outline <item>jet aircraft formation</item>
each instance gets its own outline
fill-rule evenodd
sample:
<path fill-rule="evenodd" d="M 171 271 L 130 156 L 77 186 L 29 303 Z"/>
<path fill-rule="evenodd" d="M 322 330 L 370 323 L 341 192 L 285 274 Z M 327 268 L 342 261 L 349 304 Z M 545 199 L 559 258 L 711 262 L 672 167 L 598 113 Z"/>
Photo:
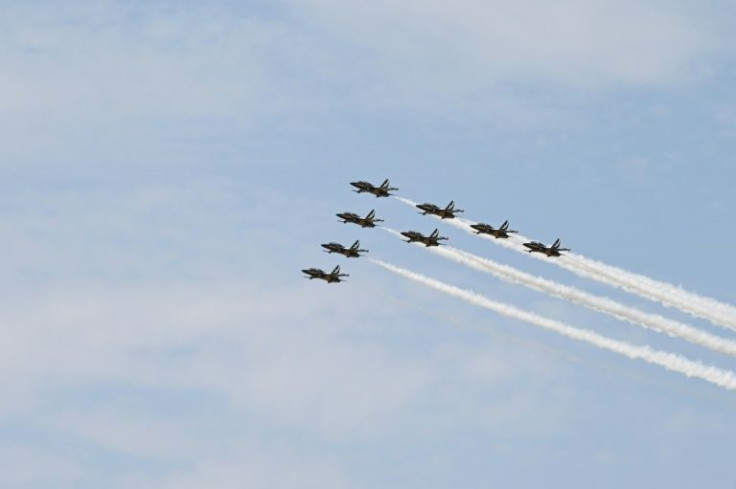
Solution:
<path fill-rule="evenodd" d="M 364 181 L 351 182 L 350 185 L 354 187 L 356 193 L 369 193 L 377 197 L 388 197 L 393 194 L 389 193 L 399 189 L 395 187 L 391 187 L 388 178 L 381 185 L 375 186 L 368 182 Z M 336 253 L 342 255 L 347 258 L 356 258 L 362 256 L 361 253 L 366 253 L 370 250 L 360 248 L 360 243 L 357 239 L 349 248 L 337 242 L 331 242 L 320 244 L 328 254 Z M 383 219 L 377 219 L 373 208 L 368 214 L 363 217 L 353 212 L 344 212 L 336 214 L 342 223 L 352 223 L 364 228 L 374 228 L 378 222 L 383 222 Z M 350 275 L 340 273 L 340 265 L 335 267 L 331 273 L 327 273 L 318 268 L 311 268 L 302 270 L 308 279 L 320 279 L 330 283 L 338 283 L 342 281 L 341 277 L 346 277 Z"/>
<path fill-rule="evenodd" d="M 640 359 L 692 377 L 697 377 L 736 392 L 736 373 L 694 361 L 676 354 L 619 341 L 520 309 L 510 304 L 500 303 L 484 296 L 379 260 L 370 260 L 375 264 L 395 274 L 475 305 L 508 317 L 524 321 L 573 339 L 635 359 Z M 714 351 L 736 356 L 736 341 L 725 338 L 658 315 L 653 315 L 600 296 L 536 276 L 458 248 L 431 248 L 439 255 L 474 269 L 489 273 L 507 282 L 515 283 L 589 308 L 660 333 L 665 333 L 708 348 Z M 613 286 L 709 320 L 713 323 L 736 329 L 736 307 L 690 293 L 669 284 L 660 282 L 578 255 L 572 255 L 564 259 L 557 260 L 556 264 L 580 276 Z M 444 208 L 431 203 L 418 204 L 402 197 L 395 197 L 408 205 L 414 206 L 424 215 L 432 215 L 472 234 L 476 233 L 516 251 L 542 254 L 547 260 L 559 257 L 570 249 L 561 247 L 561 240 L 557 239 L 550 245 L 510 235 L 516 233 L 506 219 L 498 228 L 486 223 L 469 221 L 456 215 L 464 211 L 456 208 L 452 200 Z M 439 227 L 427 235 L 417 231 L 398 232 L 386 227 L 388 233 L 400 235 L 409 243 L 421 244 L 428 248 L 441 246 L 448 238 L 440 235 Z M 321 244 L 327 254 L 337 253 L 347 258 L 356 258 L 369 251 L 360 247 L 360 241 L 356 239 L 350 247 L 334 241 Z M 364 218 L 353 212 L 336 213 L 341 222 L 355 224 L 363 228 L 373 228 L 384 221 L 376 217 L 376 212 L 373 208 Z M 323 280 L 327 283 L 341 283 L 347 276 L 338 264 L 329 273 L 315 267 L 302 270 L 306 278 Z M 379 187 L 364 181 L 350 182 L 356 193 L 369 193 L 377 197 L 387 197 L 398 188 L 391 187 L 387 178 Z"/>
<path fill-rule="evenodd" d="M 400 190 L 396 187 L 391 187 L 388 178 L 376 186 L 366 181 L 349 182 L 356 193 L 369 193 L 378 198 L 391 196 L 393 191 Z M 416 204 L 422 215 L 433 215 L 443 219 L 454 219 L 465 210 L 455 208 L 455 201 L 450 201 L 444 208 L 431 203 Z M 375 208 L 363 217 L 353 212 L 344 212 L 335 214 L 342 223 L 352 223 L 364 228 L 375 228 L 376 224 L 385 220 L 376 218 Z M 428 247 L 439 246 L 449 238 L 438 235 L 440 230 L 436 228 L 433 232 L 426 236 L 418 231 L 405 231 L 400 234 L 406 238 L 407 243 L 420 243 Z M 357 239 L 350 247 L 334 242 L 322 243 L 321 247 L 329 254 L 336 253 L 348 258 L 356 258 L 369 251 L 360 247 L 360 243 Z M 486 234 L 498 239 L 508 239 L 510 234 L 518 231 L 509 229 L 509 221 L 507 220 L 497 228 L 485 223 L 480 223 L 469 225 L 478 234 Z M 315 279 L 320 279 L 330 283 L 338 283 L 343 281 L 342 276 L 347 278 L 348 274 L 341 273 L 339 264 L 329 274 L 318 268 L 311 268 L 302 270 L 310 280 Z M 558 238 L 550 247 L 538 242 L 531 242 L 522 244 L 527 248 L 529 253 L 537 252 L 550 257 L 559 257 L 562 251 L 571 251 L 567 248 L 561 248 L 561 243 Z"/>

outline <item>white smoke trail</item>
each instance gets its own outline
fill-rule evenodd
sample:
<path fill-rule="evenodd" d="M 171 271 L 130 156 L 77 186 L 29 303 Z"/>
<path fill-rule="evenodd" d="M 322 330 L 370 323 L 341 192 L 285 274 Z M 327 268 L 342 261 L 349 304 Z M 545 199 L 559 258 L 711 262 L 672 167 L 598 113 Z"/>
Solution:
<path fill-rule="evenodd" d="M 715 324 L 736 330 L 736 307 L 686 290 L 668 283 L 658 281 L 642 275 L 634 273 L 591 259 L 579 254 L 571 253 L 560 258 L 571 262 L 580 269 L 597 276 L 600 281 L 613 281 L 623 289 L 660 303 L 680 309 L 695 317 L 705 318 Z"/>
<path fill-rule="evenodd" d="M 575 288 L 530 275 L 510 267 L 498 264 L 492 261 L 452 248 L 448 248 L 437 252 L 457 261 L 477 269 L 491 273 L 498 277 L 508 281 L 515 282 L 533 289 L 582 305 L 625 321 L 697 344 L 721 353 L 736 356 L 736 342 L 709 333 L 680 322 L 668 319 L 662 316 L 648 313 L 627 306 L 605 297 L 596 296 Z"/>
<path fill-rule="evenodd" d="M 398 200 L 410 206 L 414 207 L 418 204 L 417 203 L 409 199 L 394 195 L 393 197 Z"/>
<path fill-rule="evenodd" d="M 736 390 L 736 376 L 733 372 L 700 363 L 672 353 L 655 350 L 646 346 L 638 346 L 608 338 L 591 331 L 573 327 L 561 322 L 544 317 L 537 314 L 521 310 L 513 306 L 491 300 L 479 294 L 459 288 L 375 259 L 370 259 L 370 261 L 396 274 L 472 304 L 512 318 L 521 320 L 555 332 L 564 336 L 596 346 L 600 348 L 620 354 L 632 359 L 638 359 L 661 366 L 668 370 L 680 373 L 690 377 L 697 377 L 729 390 Z"/>
<path fill-rule="evenodd" d="M 491 260 L 451 247 L 428 247 L 430 251 L 446 258 L 478 270 L 489 273 L 504 280 L 522 285 L 532 289 L 582 305 L 625 321 L 697 344 L 728 355 L 736 356 L 736 342 L 709 333 L 685 324 L 654 314 L 646 313 L 619 303 L 608 298 L 596 296 L 575 288 L 528 274 L 512 267 L 499 264 Z M 386 227 L 381 228 L 401 238 L 401 233 Z"/>
<path fill-rule="evenodd" d="M 736 307 L 685 290 L 670 284 L 656 280 L 596 261 L 574 253 L 567 253 L 553 259 L 539 254 L 530 253 L 523 247 L 523 243 L 531 240 L 523 236 L 516 234 L 507 239 L 497 239 L 489 235 L 479 234 L 471 227 L 476 222 L 461 218 L 443 220 L 450 225 L 504 247 L 528 254 L 534 258 L 562 267 L 582 277 L 594 280 L 656 302 L 668 307 L 674 307 L 695 317 L 706 319 L 716 325 L 736 331 Z M 416 202 L 400 197 L 394 198 L 410 206 L 415 206 Z"/>

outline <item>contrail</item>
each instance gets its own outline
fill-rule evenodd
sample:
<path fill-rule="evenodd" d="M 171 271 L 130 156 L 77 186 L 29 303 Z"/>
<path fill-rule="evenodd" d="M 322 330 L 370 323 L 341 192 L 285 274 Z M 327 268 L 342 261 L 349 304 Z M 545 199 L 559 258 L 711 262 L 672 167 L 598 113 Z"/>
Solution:
<path fill-rule="evenodd" d="M 685 324 L 655 314 L 651 314 L 626 306 L 611 299 L 590 294 L 579 289 L 528 274 L 512 267 L 499 264 L 491 260 L 448 246 L 426 247 L 430 251 L 446 258 L 483 272 L 489 273 L 503 280 L 519 284 L 538 291 L 579 304 L 639 326 L 686 340 L 724 354 L 736 356 L 736 342 L 709 333 Z M 383 226 L 385 231 L 400 237 L 401 233 Z"/>
<path fill-rule="evenodd" d="M 691 360 L 676 354 L 655 350 L 647 346 L 638 346 L 605 337 L 589 330 L 579 329 L 558 321 L 543 317 L 537 314 L 521 310 L 513 306 L 491 300 L 479 294 L 456 287 L 376 259 L 368 259 L 372 262 L 396 274 L 474 305 L 491 310 L 499 314 L 533 324 L 573 339 L 591 344 L 600 348 L 620 354 L 632 359 L 638 359 L 661 366 L 668 370 L 681 373 L 689 377 L 697 377 L 729 390 L 736 390 L 736 373 Z"/>
<path fill-rule="evenodd" d="M 736 331 L 736 307 L 686 290 L 676 286 L 634 273 L 591 259 L 579 254 L 571 253 L 567 256 L 559 257 L 570 261 L 585 271 L 596 275 L 601 282 L 606 280 L 616 282 L 623 289 L 661 303 L 665 305 L 670 305 L 686 312 L 695 317 L 705 318 L 713 323 Z"/>
<path fill-rule="evenodd" d="M 514 235 L 507 239 L 497 239 L 491 236 L 477 233 L 470 226 L 477 223 L 469 219 L 457 218 L 442 220 L 452 226 L 507 248 L 530 255 L 534 258 L 562 267 L 582 277 L 594 280 L 656 302 L 668 307 L 674 307 L 694 317 L 705 319 L 716 325 L 736 331 L 736 307 L 685 290 L 670 284 L 656 280 L 596 261 L 574 253 L 567 253 L 554 259 L 528 252 L 523 246 L 523 243 L 531 240 L 521 235 Z M 413 207 L 417 204 L 409 199 L 395 196 L 396 199 Z"/>

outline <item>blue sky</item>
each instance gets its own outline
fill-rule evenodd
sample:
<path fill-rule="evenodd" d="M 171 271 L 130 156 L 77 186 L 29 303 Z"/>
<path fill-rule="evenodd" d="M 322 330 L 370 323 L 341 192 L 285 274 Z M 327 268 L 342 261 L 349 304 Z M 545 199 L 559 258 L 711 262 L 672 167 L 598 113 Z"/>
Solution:
<path fill-rule="evenodd" d="M 339 224 L 334 213 L 375 209 L 394 228 L 430 232 L 437 224 L 396 201 L 350 193 L 348 181 L 390 179 L 408 199 L 441 203 L 454 199 L 469 218 L 498 224 L 507 219 L 527 236 L 547 242 L 557 238 L 581 254 L 736 304 L 736 260 L 732 259 L 736 132 L 734 9 L 728 2 L 590 1 L 354 1 L 320 0 L 135 2 L 75 1 L 4 1 L 0 7 L 0 234 L 4 267 L 0 313 L 0 486 L 7 488 L 233 488 L 538 487 L 551 484 L 570 487 L 731 487 L 736 400 L 732 392 L 593 348 L 468 305 L 388 274 L 365 260 L 341 261 L 322 253 L 318 243 L 359 239 L 375 257 L 580 327 L 736 370 L 735 360 L 457 266 L 383 233 Z M 444 227 L 453 246 L 727 336 L 712 325 Z M 312 266 L 330 268 L 341 262 L 351 281 L 335 286 L 303 280 L 298 270 Z"/>

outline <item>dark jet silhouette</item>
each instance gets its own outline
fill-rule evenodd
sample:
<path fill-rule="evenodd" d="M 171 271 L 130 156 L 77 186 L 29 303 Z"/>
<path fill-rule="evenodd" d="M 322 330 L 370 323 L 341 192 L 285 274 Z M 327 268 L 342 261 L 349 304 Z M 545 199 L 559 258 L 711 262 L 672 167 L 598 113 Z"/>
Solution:
<path fill-rule="evenodd" d="M 368 250 L 359 248 L 360 244 L 357 239 L 352 246 L 348 248 L 345 247 L 341 244 L 332 242 L 320 245 L 329 253 L 338 253 L 348 258 L 353 257 L 361 257 L 360 252 L 368 252 Z"/>
<path fill-rule="evenodd" d="M 375 227 L 375 222 L 383 222 L 383 219 L 375 219 L 375 210 L 371 210 L 365 217 L 361 217 L 356 214 L 351 212 L 347 212 L 335 214 L 343 221 L 340 222 L 347 223 L 354 223 L 364 228 L 367 227 L 371 228 Z"/>
<path fill-rule="evenodd" d="M 415 206 L 424 212 L 421 213 L 425 215 L 429 214 L 438 216 L 443 219 L 451 219 L 455 217 L 455 213 L 461 213 L 465 211 L 459 209 L 455 209 L 454 201 L 450 201 L 450 203 L 443 209 L 433 204 L 429 203 L 419 204 Z"/>
<path fill-rule="evenodd" d="M 319 279 L 324 280 L 328 283 L 338 283 L 344 281 L 340 278 L 350 276 L 347 274 L 340 273 L 340 267 L 339 265 L 334 268 L 332 272 L 327 273 L 322 270 L 317 268 L 313 268 L 302 270 L 302 272 L 306 274 L 310 280 L 315 279 Z"/>
<path fill-rule="evenodd" d="M 393 194 L 388 193 L 391 191 L 400 190 L 395 187 L 390 187 L 389 181 L 387 178 L 381 185 L 377 187 L 368 182 L 364 181 L 350 182 L 350 185 L 358 189 L 353 192 L 360 193 L 367 192 L 372 194 L 378 197 L 387 197 Z"/>
<path fill-rule="evenodd" d="M 438 229 L 435 229 L 429 236 L 425 236 L 419 232 L 413 231 L 409 231 L 403 232 L 400 234 L 407 238 L 407 243 L 418 242 L 422 243 L 427 247 L 440 245 L 439 241 L 449 239 L 445 237 L 440 237 Z"/>
<path fill-rule="evenodd" d="M 470 227 L 476 230 L 477 234 L 488 234 L 493 236 L 496 238 L 509 238 L 508 233 L 516 233 L 519 231 L 513 230 L 509 230 L 509 222 L 507 219 L 500 227 L 496 229 L 490 225 L 483 223 L 479 223 L 471 225 Z"/>
<path fill-rule="evenodd" d="M 572 251 L 567 248 L 560 248 L 561 242 L 558 238 L 550 247 L 546 247 L 543 243 L 535 242 L 524 243 L 524 245 L 528 250 L 529 253 L 536 252 L 544 254 L 549 257 L 556 257 L 561 256 L 560 251 Z"/>

